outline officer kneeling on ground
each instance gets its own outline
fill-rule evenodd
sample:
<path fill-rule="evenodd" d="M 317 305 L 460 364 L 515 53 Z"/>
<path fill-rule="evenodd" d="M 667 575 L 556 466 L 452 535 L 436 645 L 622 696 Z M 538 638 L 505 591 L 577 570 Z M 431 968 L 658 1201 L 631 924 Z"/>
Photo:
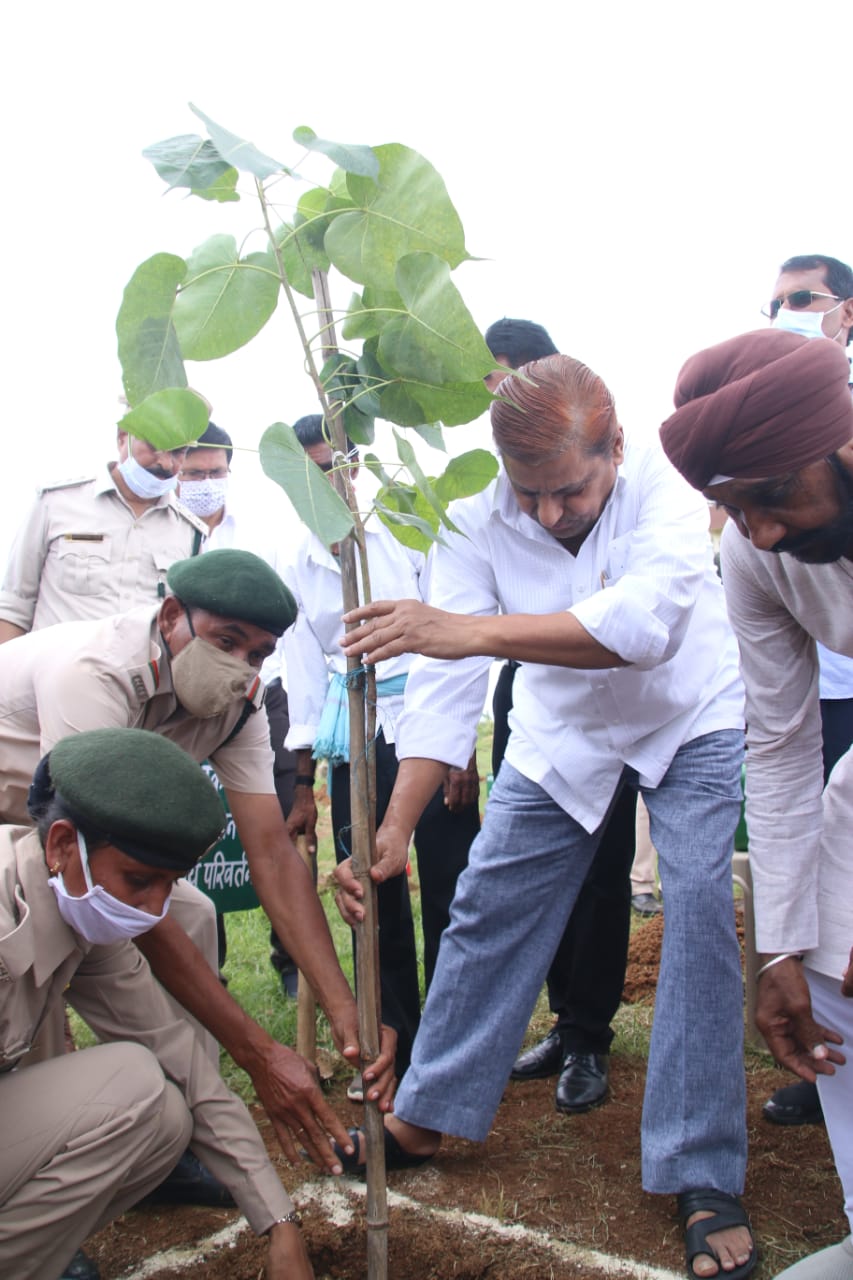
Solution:
<path fill-rule="evenodd" d="M 256 1232 L 270 1236 L 266 1276 L 302 1280 L 313 1275 L 294 1211 L 246 1108 L 224 1085 L 188 1022 L 175 1016 L 132 939 L 164 917 L 172 887 L 220 836 L 224 814 L 213 786 L 185 752 L 161 736 L 135 729 L 102 729 L 64 738 L 38 765 L 28 803 L 38 829 L 0 826 L 0 1091 L 4 1140 L 0 1152 L 0 1274 L 22 1280 L 55 1280 L 79 1243 L 144 1197 L 163 1180 L 188 1144 L 230 1191 Z M 64 996 L 105 1044 L 16 1069 L 38 1034 L 41 1022 Z"/>

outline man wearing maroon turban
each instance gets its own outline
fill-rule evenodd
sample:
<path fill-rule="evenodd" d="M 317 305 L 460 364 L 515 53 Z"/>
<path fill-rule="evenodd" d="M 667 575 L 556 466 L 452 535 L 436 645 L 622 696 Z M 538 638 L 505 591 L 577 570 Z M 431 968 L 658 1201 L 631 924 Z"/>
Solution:
<path fill-rule="evenodd" d="M 747 815 L 760 960 L 757 1021 L 775 1058 L 807 1080 L 816 1080 L 850 1219 L 853 1223 L 853 1069 L 837 1046 L 853 1040 L 853 750 L 841 757 L 823 791 L 816 641 L 853 658 L 853 404 L 848 386 L 849 364 L 840 343 L 768 330 L 741 336 L 693 356 L 682 369 L 676 388 L 676 411 L 661 428 L 663 447 L 681 473 L 732 516 L 722 538 L 722 571 L 730 618 L 738 639 L 747 698 Z M 848 1239 L 785 1270 L 786 1280 L 853 1280 L 853 1240 Z"/>

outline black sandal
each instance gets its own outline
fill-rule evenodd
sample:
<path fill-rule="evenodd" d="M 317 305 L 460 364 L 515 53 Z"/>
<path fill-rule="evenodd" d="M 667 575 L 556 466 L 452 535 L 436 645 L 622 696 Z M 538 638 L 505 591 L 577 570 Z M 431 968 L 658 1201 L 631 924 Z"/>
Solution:
<path fill-rule="evenodd" d="M 387 1170 L 417 1167 L 430 1160 L 433 1156 L 410 1153 L 404 1150 L 392 1132 L 385 1126 L 384 1131 L 385 1162 Z M 363 1175 L 366 1170 L 366 1163 L 358 1161 L 359 1141 L 364 1135 L 361 1129 L 355 1127 L 348 1129 L 348 1134 L 353 1144 L 354 1150 L 352 1154 L 346 1154 L 336 1142 L 332 1144 L 336 1155 L 345 1173 Z"/>
<path fill-rule="evenodd" d="M 691 1280 L 703 1280 L 693 1268 L 692 1261 L 702 1253 L 715 1259 L 719 1265 L 718 1274 L 708 1280 L 742 1280 L 752 1272 L 757 1263 L 758 1255 L 753 1236 L 753 1247 L 747 1262 L 730 1270 L 724 1271 L 718 1255 L 708 1242 L 707 1237 L 716 1232 L 740 1226 L 746 1227 L 753 1235 L 750 1220 L 738 1197 L 712 1188 L 701 1188 L 680 1193 L 677 1197 L 678 1210 L 685 1241 L 687 1273 Z M 710 1212 L 712 1216 L 700 1219 L 687 1228 L 687 1220 L 697 1212 Z"/>

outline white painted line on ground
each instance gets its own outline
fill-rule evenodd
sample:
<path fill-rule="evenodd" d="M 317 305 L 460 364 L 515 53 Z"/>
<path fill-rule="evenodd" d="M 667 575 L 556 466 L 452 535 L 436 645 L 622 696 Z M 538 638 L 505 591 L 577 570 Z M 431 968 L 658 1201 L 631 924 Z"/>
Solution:
<path fill-rule="evenodd" d="M 197 1266 L 200 1255 L 208 1250 L 218 1248 L 233 1248 L 242 1234 L 250 1231 L 247 1221 L 241 1216 L 221 1230 L 191 1246 L 174 1247 L 151 1256 L 138 1267 L 123 1274 L 120 1280 L 149 1280 L 168 1268 L 179 1270 Z"/>
<path fill-rule="evenodd" d="M 557 1259 L 596 1269 L 596 1275 L 630 1277 L 634 1280 L 683 1280 L 683 1273 L 614 1256 L 554 1239 L 547 1232 L 517 1224 L 509 1224 L 487 1216 L 455 1209 L 444 1209 L 425 1205 L 410 1197 L 388 1190 L 389 1206 L 407 1209 L 477 1233 L 518 1243 L 529 1243 L 551 1252 Z M 366 1186 L 349 1178 L 345 1183 L 315 1182 L 303 1185 L 300 1189 L 305 1201 L 311 1200 L 328 1215 L 340 1214 L 344 1205 L 343 1186 L 352 1197 L 366 1198 Z"/>
<path fill-rule="evenodd" d="M 554 1239 L 545 1231 L 500 1221 L 485 1215 L 424 1205 L 412 1198 L 393 1191 L 388 1191 L 389 1206 L 405 1209 L 462 1227 L 472 1232 L 518 1243 L 529 1243 L 552 1253 L 556 1259 L 595 1269 L 595 1274 L 602 1277 L 611 1276 L 634 1280 L 682 1280 L 682 1274 Z M 242 1217 L 221 1230 L 190 1247 L 175 1247 L 153 1255 L 138 1267 L 123 1274 L 121 1280 L 150 1280 L 166 1269 L 182 1270 L 197 1267 L 200 1255 L 215 1249 L 234 1248 L 242 1235 L 251 1229 Z M 306 1181 L 292 1194 L 297 1207 L 304 1209 L 312 1204 L 332 1224 L 341 1227 L 348 1225 L 354 1216 L 353 1201 L 366 1198 L 366 1186 L 359 1181 L 348 1179 L 344 1181 Z"/>

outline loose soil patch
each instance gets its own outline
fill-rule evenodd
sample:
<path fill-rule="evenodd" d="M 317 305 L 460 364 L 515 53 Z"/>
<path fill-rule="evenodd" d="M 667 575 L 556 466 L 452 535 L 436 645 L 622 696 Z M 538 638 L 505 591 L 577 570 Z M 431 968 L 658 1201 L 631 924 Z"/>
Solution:
<path fill-rule="evenodd" d="M 682 1243 L 672 1199 L 645 1195 L 640 1189 L 640 1117 L 646 1060 L 616 1053 L 611 1061 L 611 1096 L 608 1104 L 584 1116 L 566 1117 L 554 1112 L 552 1082 L 509 1083 L 488 1141 L 482 1146 L 450 1139 L 427 1167 L 389 1174 L 389 1187 L 426 1208 L 451 1209 L 540 1230 L 553 1239 L 683 1273 Z M 840 1189 L 823 1127 L 779 1128 L 761 1119 L 761 1105 L 769 1094 L 791 1078 L 750 1053 L 747 1078 L 750 1160 L 745 1198 L 762 1254 L 755 1280 L 768 1280 L 797 1258 L 842 1238 L 847 1230 Z M 558 1258 L 535 1243 L 465 1229 L 464 1223 L 431 1220 L 407 1207 L 392 1207 L 389 1243 L 389 1275 L 394 1280 L 568 1280 L 603 1274 L 587 1263 Z M 162 1249 L 200 1242 L 239 1217 L 234 1211 L 142 1209 L 133 1211 L 91 1239 L 85 1247 L 98 1261 L 104 1280 L 116 1280 Z M 362 1280 L 366 1272 L 362 1202 L 357 1202 L 351 1220 L 334 1222 L 316 1207 L 304 1212 L 304 1229 L 318 1280 Z M 213 1251 L 188 1270 L 158 1270 L 158 1280 L 184 1280 L 189 1273 L 210 1280 L 260 1280 L 265 1244 L 244 1233 L 233 1247 Z M 627 1001 L 653 1000 L 662 928 L 655 918 L 635 931 L 626 985 Z M 291 1171 L 280 1158 L 272 1129 L 260 1108 L 255 1118 L 286 1185 L 303 1204 L 308 1167 Z M 344 1076 L 330 1085 L 330 1102 L 348 1123 L 358 1123 L 360 1109 L 346 1102 Z"/>

